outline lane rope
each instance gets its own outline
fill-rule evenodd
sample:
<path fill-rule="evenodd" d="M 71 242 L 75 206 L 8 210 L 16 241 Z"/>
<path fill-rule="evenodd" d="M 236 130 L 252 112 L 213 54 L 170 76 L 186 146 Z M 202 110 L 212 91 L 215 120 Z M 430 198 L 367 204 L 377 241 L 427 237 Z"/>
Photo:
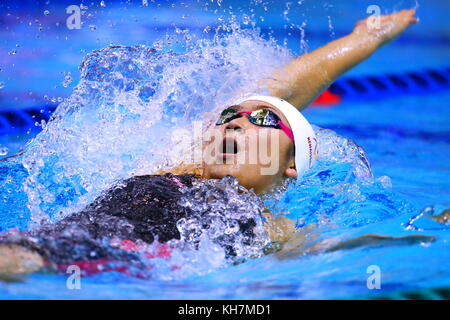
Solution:
<path fill-rule="evenodd" d="M 356 77 L 345 77 L 337 80 L 323 93 L 313 102 L 312 107 L 329 107 L 354 101 L 359 101 L 378 100 L 407 95 L 417 95 L 434 93 L 450 89 L 450 67 L 446 68 L 432 69 L 399 73 L 393 73 L 382 75 L 372 75 Z M 48 122 L 57 105 L 47 105 L 21 109 L 0 109 L 0 135 L 6 135 L 32 133 L 38 132 L 42 129 L 40 125 L 42 121 Z"/>

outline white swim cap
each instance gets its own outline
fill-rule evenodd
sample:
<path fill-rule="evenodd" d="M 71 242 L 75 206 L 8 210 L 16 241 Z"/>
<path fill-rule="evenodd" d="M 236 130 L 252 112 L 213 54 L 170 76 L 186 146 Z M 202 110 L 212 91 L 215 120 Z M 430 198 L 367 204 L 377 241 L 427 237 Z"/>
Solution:
<path fill-rule="evenodd" d="M 269 96 L 251 96 L 240 102 L 242 103 L 248 101 L 261 101 L 272 105 L 284 115 L 288 122 L 293 132 L 295 149 L 295 163 L 297 174 L 297 179 L 300 179 L 306 171 L 312 167 L 318 158 L 318 149 L 317 140 L 313 128 L 300 111 L 288 102 L 277 97 Z"/>

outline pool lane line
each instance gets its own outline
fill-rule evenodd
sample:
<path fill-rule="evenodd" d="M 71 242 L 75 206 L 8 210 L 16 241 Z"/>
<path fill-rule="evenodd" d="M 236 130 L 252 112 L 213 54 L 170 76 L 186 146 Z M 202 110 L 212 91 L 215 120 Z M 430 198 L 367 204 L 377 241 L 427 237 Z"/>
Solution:
<path fill-rule="evenodd" d="M 374 75 L 355 77 L 346 77 L 335 81 L 325 93 L 326 97 L 320 96 L 313 104 L 313 106 L 329 106 L 354 101 L 383 100 L 387 98 L 412 95 L 419 95 L 430 94 L 448 90 L 450 89 L 450 68 L 443 68 L 439 69 L 428 69 L 417 71 L 412 71 L 401 73 L 391 73 L 383 75 Z"/>
<path fill-rule="evenodd" d="M 429 69 L 399 73 L 392 73 L 381 75 L 374 75 L 355 77 L 345 77 L 337 80 L 323 93 L 313 102 L 312 107 L 327 107 L 336 106 L 342 103 L 350 103 L 354 101 L 384 100 L 393 97 L 430 94 L 445 91 L 450 89 L 450 67 L 446 68 L 434 69 Z M 42 121 L 48 122 L 57 105 L 47 105 L 22 109 L 0 109 L 0 135 L 24 134 L 25 132 L 35 133 L 40 131 Z"/>

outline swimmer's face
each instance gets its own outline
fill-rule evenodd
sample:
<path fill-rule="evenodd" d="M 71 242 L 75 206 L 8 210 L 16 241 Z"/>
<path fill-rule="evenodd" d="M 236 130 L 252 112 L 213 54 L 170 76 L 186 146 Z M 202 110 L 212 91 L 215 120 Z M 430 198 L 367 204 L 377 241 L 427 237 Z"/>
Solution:
<path fill-rule="evenodd" d="M 294 148 L 293 143 L 283 131 L 279 129 L 254 125 L 248 120 L 248 116 L 244 115 L 224 124 L 211 127 L 204 148 L 204 172 L 205 178 L 221 178 L 227 175 L 235 176 L 242 185 L 248 189 L 253 188 L 256 193 L 260 193 L 278 184 L 286 177 L 296 177 L 295 162 L 293 152 Z M 257 101 L 245 101 L 236 108 L 248 111 L 254 111 L 260 109 L 268 109 L 276 113 L 284 124 L 289 125 L 287 120 L 277 108 L 265 102 Z"/>

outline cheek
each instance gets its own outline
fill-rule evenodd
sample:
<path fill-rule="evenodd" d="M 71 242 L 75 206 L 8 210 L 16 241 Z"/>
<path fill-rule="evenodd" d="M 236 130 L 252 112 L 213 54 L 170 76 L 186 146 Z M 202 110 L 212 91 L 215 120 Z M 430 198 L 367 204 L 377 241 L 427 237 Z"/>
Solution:
<path fill-rule="evenodd" d="M 208 150 L 215 150 L 216 146 L 220 143 L 222 142 L 223 138 L 222 133 L 218 127 L 212 127 L 204 132 L 202 136 L 201 146 L 203 151 L 205 152 Z"/>
<path fill-rule="evenodd" d="M 280 157 L 283 161 L 283 163 L 288 163 L 291 159 L 293 156 L 293 144 L 291 140 L 287 138 L 282 141 L 282 142 L 280 146 Z"/>
<path fill-rule="evenodd" d="M 280 132 L 282 131 L 278 130 L 269 128 L 263 128 L 258 131 L 258 133 L 255 138 L 257 142 L 258 148 L 261 154 L 263 154 L 269 157 L 276 157 L 280 158 L 282 155 L 281 151 L 285 148 L 286 140 L 285 142 Z"/>

